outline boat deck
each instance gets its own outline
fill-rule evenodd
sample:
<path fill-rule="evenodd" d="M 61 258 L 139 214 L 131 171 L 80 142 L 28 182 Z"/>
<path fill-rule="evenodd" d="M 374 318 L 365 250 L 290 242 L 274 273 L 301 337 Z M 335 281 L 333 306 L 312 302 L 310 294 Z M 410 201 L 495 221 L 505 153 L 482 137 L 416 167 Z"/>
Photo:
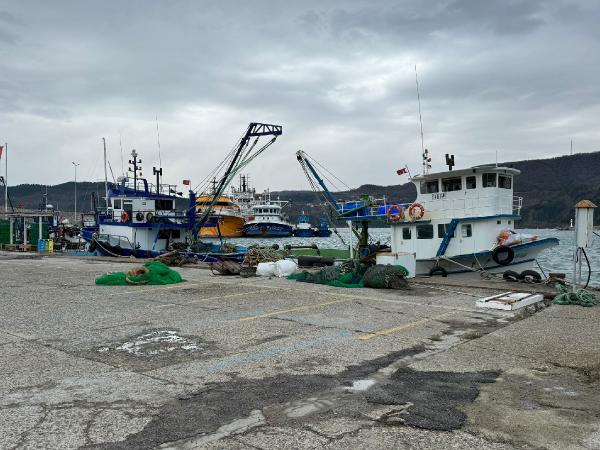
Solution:
<path fill-rule="evenodd" d="M 219 277 L 193 267 L 177 269 L 187 281 L 173 286 L 96 286 L 93 279 L 107 272 L 127 270 L 134 264 L 107 259 L 56 257 L 17 259 L 0 258 L 1 295 L 0 302 L 0 447 L 74 448 L 97 445 L 107 449 L 156 448 L 316 448 L 335 449 L 358 448 L 595 448 L 600 441 L 597 419 L 600 415 L 600 336 L 597 332 L 600 309 L 550 305 L 534 314 L 477 309 L 475 299 L 513 289 L 513 285 L 473 280 L 471 284 L 447 279 L 414 279 L 410 291 L 344 289 L 278 279 Z"/>

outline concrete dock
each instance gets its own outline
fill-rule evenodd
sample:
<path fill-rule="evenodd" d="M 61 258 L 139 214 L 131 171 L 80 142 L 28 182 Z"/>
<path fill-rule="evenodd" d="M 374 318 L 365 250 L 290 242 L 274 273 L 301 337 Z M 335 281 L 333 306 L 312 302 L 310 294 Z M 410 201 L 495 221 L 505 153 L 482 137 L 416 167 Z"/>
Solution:
<path fill-rule="evenodd" d="M 516 288 L 504 283 L 448 283 L 416 281 L 410 291 L 345 289 L 274 279 L 213 276 L 210 271 L 194 268 L 177 269 L 187 281 L 171 286 L 95 286 L 95 278 L 108 272 L 129 270 L 134 264 L 78 258 L 57 257 L 22 259 L 0 258 L 0 448 L 215 449 L 449 449 L 600 449 L 600 308 L 554 305 L 518 314 L 476 308 L 475 299 Z"/>

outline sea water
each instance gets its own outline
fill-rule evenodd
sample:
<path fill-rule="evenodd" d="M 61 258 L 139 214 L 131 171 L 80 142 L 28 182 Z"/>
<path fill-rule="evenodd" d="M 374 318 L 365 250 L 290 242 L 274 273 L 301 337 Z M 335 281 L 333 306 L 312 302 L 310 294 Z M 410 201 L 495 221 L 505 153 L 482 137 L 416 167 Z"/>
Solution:
<path fill-rule="evenodd" d="M 558 272 L 565 273 L 569 279 L 573 272 L 573 262 L 575 233 L 571 230 L 562 231 L 549 229 L 522 229 L 518 232 L 537 235 L 539 239 L 551 237 L 556 237 L 561 241 L 559 245 L 543 252 L 539 256 L 538 261 L 545 272 Z M 281 238 L 243 238 L 227 239 L 227 242 L 238 244 L 244 246 L 254 245 L 269 246 L 277 243 L 281 248 L 285 245 L 305 245 L 316 244 L 322 248 L 347 248 L 350 241 L 350 231 L 346 228 L 340 228 L 338 231 L 342 239 L 334 234 L 327 238 L 320 237 L 306 238 L 297 237 Z M 595 286 L 600 286 L 600 237 L 595 236 L 591 248 L 586 250 L 592 269 L 590 285 Z M 371 241 L 389 245 L 391 238 L 390 228 L 371 228 L 369 232 L 371 237 Z M 584 278 L 587 277 L 587 268 L 584 260 L 583 267 Z M 356 237 L 352 240 L 356 244 Z"/>

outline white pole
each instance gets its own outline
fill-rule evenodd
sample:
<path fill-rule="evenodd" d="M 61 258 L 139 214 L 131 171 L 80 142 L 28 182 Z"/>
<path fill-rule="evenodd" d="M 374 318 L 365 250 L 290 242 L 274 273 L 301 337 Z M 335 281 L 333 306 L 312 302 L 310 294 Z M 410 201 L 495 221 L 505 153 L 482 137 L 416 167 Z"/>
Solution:
<path fill-rule="evenodd" d="M 107 160 L 106 145 L 106 141 L 104 137 L 101 139 L 103 140 L 104 156 L 104 162 L 105 182 L 105 198 L 106 206 L 108 209 L 108 191 L 107 170 Z"/>
<path fill-rule="evenodd" d="M 7 148 L 7 144 L 6 142 L 4 146 L 5 160 L 5 186 L 4 205 L 4 209 L 6 213 L 8 210 L 8 196 L 7 191 L 8 187 L 7 176 L 7 159 L 8 155 Z"/>
<path fill-rule="evenodd" d="M 75 204 L 74 205 L 74 225 L 77 221 L 77 166 L 81 164 L 79 164 L 74 162 L 71 163 L 74 165 L 74 196 L 75 194 L 74 200 Z"/>
<path fill-rule="evenodd" d="M 353 242 L 353 238 L 352 221 L 347 221 L 350 232 L 349 242 L 350 252 L 350 259 L 354 259 Z"/>

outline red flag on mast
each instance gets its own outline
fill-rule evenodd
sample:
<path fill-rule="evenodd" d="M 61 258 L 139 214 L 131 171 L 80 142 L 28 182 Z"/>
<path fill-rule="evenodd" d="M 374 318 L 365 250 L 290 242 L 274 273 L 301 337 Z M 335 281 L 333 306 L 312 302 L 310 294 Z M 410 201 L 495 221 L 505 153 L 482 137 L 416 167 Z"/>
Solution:
<path fill-rule="evenodd" d="M 183 181 L 183 185 L 190 185 L 191 183 L 192 182 L 188 179 L 184 179 Z"/>
<path fill-rule="evenodd" d="M 408 171 L 407 167 L 406 167 L 399 169 L 396 171 L 398 175 L 402 175 L 408 173 Z"/>
<path fill-rule="evenodd" d="M 0 145 L 0 160 L 2 157 L 4 146 Z"/>

